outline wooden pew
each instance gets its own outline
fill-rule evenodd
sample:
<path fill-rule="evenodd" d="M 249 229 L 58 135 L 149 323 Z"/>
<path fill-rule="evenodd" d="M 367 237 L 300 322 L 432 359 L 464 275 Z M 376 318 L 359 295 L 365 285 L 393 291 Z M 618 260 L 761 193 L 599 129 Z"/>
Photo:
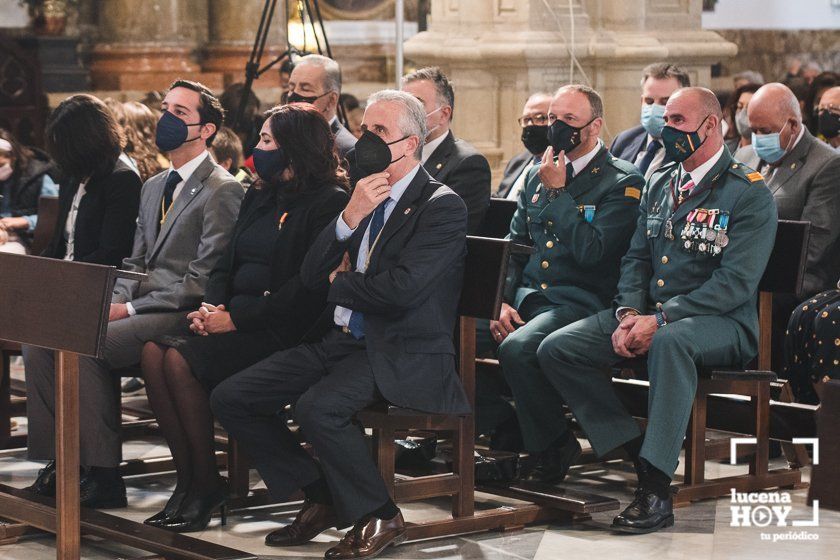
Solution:
<path fill-rule="evenodd" d="M 819 392 L 821 404 L 817 414 L 817 433 L 819 444 L 819 464 L 814 463 L 808 499 L 810 505 L 817 499 L 821 508 L 840 510 L 840 477 L 838 477 L 838 468 L 840 464 L 840 380 L 829 380 L 821 385 Z"/>
<path fill-rule="evenodd" d="M 0 305 L 4 319 L 0 324 L 0 339 L 56 350 L 56 500 L 45 498 L 0 484 L 0 511 L 6 518 L 56 534 L 57 559 L 76 560 L 80 558 L 80 538 L 82 531 L 175 559 L 251 559 L 251 555 L 225 547 L 204 542 L 96 511 L 81 511 L 79 492 L 79 355 L 101 356 L 106 334 L 108 314 L 114 281 L 119 276 L 142 280 L 143 275 L 122 272 L 113 267 L 28 256 L 0 254 Z M 58 315 L 52 312 L 55 301 L 62 301 L 63 313 Z M 42 298 L 42 288 L 45 284 L 51 286 L 51 298 Z"/>
<path fill-rule="evenodd" d="M 511 221 L 516 210 L 518 202 L 511 200 L 496 198 L 491 198 L 487 212 L 481 226 L 480 236 L 485 237 L 503 239 L 509 234 Z"/>
<path fill-rule="evenodd" d="M 516 497 L 532 504 L 476 511 L 474 479 L 474 415 L 428 414 L 391 406 L 370 408 L 358 414 L 358 420 L 374 432 L 374 452 L 380 471 L 394 500 L 400 502 L 420 500 L 438 496 L 452 496 L 452 516 L 444 519 L 408 524 L 407 537 L 412 540 L 463 533 L 514 527 L 558 517 L 569 521 L 576 515 L 586 515 L 592 512 L 618 509 L 618 500 L 569 491 L 551 494 L 530 488 L 531 495 L 501 489 L 498 494 Z M 530 248 L 504 240 L 468 237 L 468 254 L 459 309 L 458 336 L 458 368 L 461 380 L 472 405 L 475 401 L 475 319 L 496 319 L 500 311 L 509 256 L 515 252 L 531 252 Z M 414 477 L 394 475 L 395 431 L 419 430 L 451 434 L 453 450 L 453 473 Z"/>

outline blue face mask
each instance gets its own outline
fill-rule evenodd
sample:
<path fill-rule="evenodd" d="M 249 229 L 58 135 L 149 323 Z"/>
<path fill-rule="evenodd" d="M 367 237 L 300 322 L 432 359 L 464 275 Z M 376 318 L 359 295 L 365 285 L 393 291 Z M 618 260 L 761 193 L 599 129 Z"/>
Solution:
<path fill-rule="evenodd" d="M 665 125 L 664 115 L 666 106 L 654 103 L 652 104 L 642 104 L 641 117 L 640 121 L 645 130 L 654 138 L 660 138 L 662 130 Z"/>
<path fill-rule="evenodd" d="M 189 127 L 197 126 L 201 126 L 205 123 L 188 124 L 175 115 L 168 111 L 164 111 L 158 122 L 156 130 L 156 146 L 163 152 L 169 152 L 176 149 L 185 143 L 200 139 L 200 136 L 187 140 Z"/>
<path fill-rule="evenodd" d="M 260 178 L 266 181 L 270 180 L 283 172 L 289 165 L 288 159 L 284 151 L 280 146 L 273 150 L 266 150 L 254 148 L 252 152 L 254 166 L 256 171 Z"/>
<path fill-rule="evenodd" d="M 751 133 L 751 142 L 754 149 L 759 158 L 764 161 L 771 164 L 780 160 L 786 153 L 786 149 L 782 148 L 780 144 L 780 133 L 784 130 L 788 123 L 786 122 L 782 129 L 778 133 L 760 134 Z"/>

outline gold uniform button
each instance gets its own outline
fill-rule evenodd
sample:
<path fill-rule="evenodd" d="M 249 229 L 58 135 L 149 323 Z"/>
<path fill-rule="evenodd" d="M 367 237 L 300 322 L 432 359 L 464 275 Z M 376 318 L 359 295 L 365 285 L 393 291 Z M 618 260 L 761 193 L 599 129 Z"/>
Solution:
<path fill-rule="evenodd" d="M 657 286 L 659 287 L 663 287 L 665 284 L 664 280 L 660 279 L 658 279 L 657 282 Z"/>
<path fill-rule="evenodd" d="M 542 261 L 541 265 L 542 269 L 547 269 L 549 266 L 549 262 L 547 261 Z"/>
<path fill-rule="evenodd" d="M 663 256 L 661 259 L 662 264 L 667 264 L 669 262 L 669 258 L 667 256 Z"/>
<path fill-rule="evenodd" d="M 546 247 L 550 249 L 553 248 L 554 244 L 553 241 L 550 240 L 546 242 Z"/>
<path fill-rule="evenodd" d="M 544 290 L 548 288 L 548 285 L 546 283 L 542 283 L 540 286 L 542 290 L 543 289 Z"/>

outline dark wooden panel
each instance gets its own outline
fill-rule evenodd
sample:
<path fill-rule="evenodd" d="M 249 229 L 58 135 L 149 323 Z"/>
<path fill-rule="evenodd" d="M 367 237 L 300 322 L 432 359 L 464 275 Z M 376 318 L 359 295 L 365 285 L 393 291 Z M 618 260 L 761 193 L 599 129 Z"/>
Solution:
<path fill-rule="evenodd" d="M 30 249 L 32 255 L 40 255 L 45 250 L 52 238 L 57 225 L 59 210 L 58 196 L 40 196 L 38 204 L 38 218 Z"/>
<path fill-rule="evenodd" d="M 779 220 L 775 242 L 764 274 L 759 284 L 759 291 L 782 293 L 798 293 L 801 289 L 804 276 L 805 263 L 810 232 L 810 222 Z"/>
<path fill-rule="evenodd" d="M 99 356 L 107 322 L 107 312 L 110 301 L 112 267 L 36 257 L 0 253 L 0 309 L 3 319 L 0 323 L 0 339 L 67 351 L 90 356 Z"/>
<path fill-rule="evenodd" d="M 530 482 L 518 482 L 505 487 L 487 486 L 478 486 L 477 490 L 479 491 L 531 502 L 542 506 L 580 514 L 617 510 L 620 506 L 619 500 L 612 498 L 545 484 Z"/>
<path fill-rule="evenodd" d="M 489 206 L 481 227 L 481 236 L 492 238 L 505 238 L 510 232 L 510 226 L 512 219 L 517 207 L 517 202 L 513 200 L 502 199 L 498 198 L 491 198 Z"/>

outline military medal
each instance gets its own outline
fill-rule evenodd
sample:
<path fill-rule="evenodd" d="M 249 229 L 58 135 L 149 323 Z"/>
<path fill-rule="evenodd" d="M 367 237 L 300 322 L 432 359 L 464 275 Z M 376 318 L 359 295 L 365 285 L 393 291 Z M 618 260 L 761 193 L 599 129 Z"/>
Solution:
<path fill-rule="evenodd" d="M 673 230 L 673 224 L 670 218 L 665 222 L 665 230 L 664 235 L 666 239 L 672 240 L 674 239 Z"/>
<path fill-rule="evenodd" d="M 706 229 L 705 232 L 705 239 L 710 242 L 714 241 L 718 235 L 713 229 Z"/>
<path fill-rule="evenodd" d="M 278 231 L 282 230 L 282 228 L 288 216 L 288 212 L 284 212 L 280 218 L 278 222 Z"/>
<path fill-rule="evenodd" d="M 586 222 L 591 223 L 594 218 L 596 209 L 595 205 L 584 205 L 583 210 L 584 218 Z"/>
<path fill-rule="evenodd" d="M 534 204 L 535 204 L 538 202 L 539 198 L 539 193 L 535 193 L 532 197 L 531 199 L 531 203 Z"/>

